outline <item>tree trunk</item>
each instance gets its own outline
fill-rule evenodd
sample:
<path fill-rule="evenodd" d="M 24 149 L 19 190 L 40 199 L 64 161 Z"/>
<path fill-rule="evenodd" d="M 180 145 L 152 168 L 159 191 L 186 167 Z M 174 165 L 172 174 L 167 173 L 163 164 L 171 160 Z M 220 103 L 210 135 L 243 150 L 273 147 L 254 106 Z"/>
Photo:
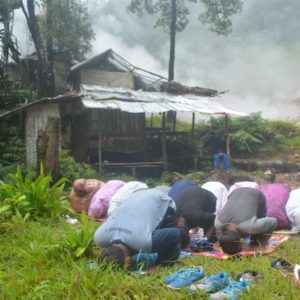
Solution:
<path fill-rule="evenodd" d="M 176 4 L 176 0 L 171 0 L 171 15 L 170 34 L 170 48 L 169 67 L 168 80 L 170 81 L 174 80 L 174 72 L 175 54 L 175 47 L 176 27 L 176 21 L 177 11 Z"/>
<path fill-rule="evenodd" d="M 51 173 L 53 180 L 57 180 L 59 176 L 59 149 L 60 133 L 59 135 L 60 127 L 59 122 L 61 121 L 57 118 L 48 117 L 47 121 L 47 125 L 45 130 L 39 130 L 38 134 L 37 143 L 37 169 L 39 170 L 40 163 L 42 162 L 44 166 L 45 174 Z"/>
<path fill-rule="evenodd" d="M 175 54 L 175 45 L 176 31 L 177 13 L 176 0 L 171 0 L 171 14 L 170 35 L 170 47 L 169 66 L 168 81 L 170 81 L 174 80 L 174 74 Z M 168 111 L 170 112 L 167 112 L 167 121 L 169 122 L 173 122 L 173 124 L 175 124 L 176 118 L 176 113 L 172 111 Z"/>
<path fill-rule="evenodd" d="M 48 33 L 47 38 L 47 56 L 49 64 L 48 75 L 49 73 L 48 80 L 49 78 L 48 95 L 52 97 L 55 96 L 55 75 L 53 69 L 54 54 L 53 53 L 53 47 L 52 30 L 53 32 L 52 25 L 52 21 L 53 7 L 52 9 L 53 0 L 47 0 L 47 29 Z"/>
<path fill-rule="evenodd" d="M 45 52 L 42 42 L 39 27 L 35 13 L 34 0 L 27 0 L 27 5 L 28 15 L 22 3 L 22 9 L 27 21 L 27 22 L 31 35 L 37 53 L 38 59 L 37 82 L 38 89 L 38 93 L 39 97 L 43 97 L 48 96 L 48 63 Z"/>

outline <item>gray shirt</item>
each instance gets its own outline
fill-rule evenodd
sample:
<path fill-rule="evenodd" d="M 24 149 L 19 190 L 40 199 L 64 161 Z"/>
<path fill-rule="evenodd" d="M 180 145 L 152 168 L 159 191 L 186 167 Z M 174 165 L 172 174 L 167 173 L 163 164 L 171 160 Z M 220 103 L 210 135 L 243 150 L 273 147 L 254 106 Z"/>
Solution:
<path fill-rule="evenodd" d="M 252 234 L 256 234 L 273 231 L 277 225 L 277 219 L 270 217 L 266 217 L 266 203 L 265 196 L 260 191 L 253 188 L 244 187 L 234 190 L 229 196 L 228 200 L 223 208 L 219 213 L 215 220 L 216 231 L 220 231 L 223 225 L 228 224 L 235 224 L 239 230 L 243 233 Z"/>
<path fill-rule="evenodd" d="M 152 244 L 152 233 L 159 225 L 162 221 L 169 206 L 176 209 L 175 203 L 171 197 L 164 193 L 156 189 L 147 189 L 138 191 L 133 194 L 119 207 L 118 207 L 105 223 L 98 228 L 95 234 L 95 240 L 96 244 L 106 247 L 112 244 L 116 241 L 122 242 L 133 250 L 145 252 L 151 252 Z"/>

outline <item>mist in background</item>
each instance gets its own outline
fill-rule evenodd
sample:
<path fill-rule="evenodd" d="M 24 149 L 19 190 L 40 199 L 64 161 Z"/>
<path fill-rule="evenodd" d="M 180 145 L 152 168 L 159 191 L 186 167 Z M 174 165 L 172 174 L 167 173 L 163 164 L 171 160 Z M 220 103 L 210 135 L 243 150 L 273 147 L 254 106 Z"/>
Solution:
<path fill-rule="evenodd" d="M 233 33 L 227 36 L 218 36 L 210 31 L 197 19 L 202 7 L 198 4 L 190 4 L 191 10 L 190 22 L 184 32 L 178 33 L 176 39 L 175 80 L 188 85 L 205 87 L 228 92 L 220 97 L 218 101 L 232 109 L 248 112 L 256 112 L 261 111 L 264 118 L 300 120 L 300 89 L 299 85 L 300 73 L 300 20 L 299 16 L 300 4 L 299 0 L 245 0 L 242 13 L 233 17 Z M 110 48 L 136 66 L 159 74 L 167 77 L 169 52 L 169 36 L 160 28 L 153 28 L 156 17 L 145 14 L 142 18 L 126 12 L 130 0 L 86 0 L 93 21 L 96 38 L 93 44 L 93 48 L 87 57 L 98 54 Z M 30 43 L 24 39 L 22 47 L 25 53 L 30 51 Z M 25 36 L 23 27 L 16 23 L 15 28 L 17 33 L 23 30 L 22 36 Z M 16 21 L 20 20 L 16 14 Z"/>

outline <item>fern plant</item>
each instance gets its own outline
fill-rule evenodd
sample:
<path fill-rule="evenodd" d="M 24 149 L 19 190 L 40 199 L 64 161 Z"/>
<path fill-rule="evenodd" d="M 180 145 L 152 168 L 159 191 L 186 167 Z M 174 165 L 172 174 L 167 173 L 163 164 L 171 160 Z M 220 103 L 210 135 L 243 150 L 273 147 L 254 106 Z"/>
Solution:
<path fill-rule="evenodd" d="M 65 220 L 61 219 L 60 223 L 64 231 L 64 236 L 62 240 L 61 245 L 62 250 L 69 253 L 77 258 L 83 255 L 88 256 L 91 252 L 93 242 L 93 238 L 96 228 L 95 222 L 93 220 L 89 220 L 85 211 L 83 211 L 81 215 L 81 227 L 77 228 L 68 224 Z"/>
<path fill-rule="evenodd" d="M 234 143 L 239 146 L 235 148 L 239 148 L 239 150 L 244 151 L 248 151 L 246 152 L 252 153 L 251 145 L 257 144 L 261 144 L 262 142 L 262 140 L 249 133 L 242 129 L 230 134 L 230 138 L 233 144 Z"/>

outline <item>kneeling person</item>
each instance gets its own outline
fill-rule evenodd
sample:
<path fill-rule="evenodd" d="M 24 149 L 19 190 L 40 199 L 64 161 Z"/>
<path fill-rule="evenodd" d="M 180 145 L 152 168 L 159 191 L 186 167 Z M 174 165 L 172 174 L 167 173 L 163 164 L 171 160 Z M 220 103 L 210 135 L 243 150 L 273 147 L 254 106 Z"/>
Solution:
<path fill-rule="evenodd" d="M 176 209 L 175 202 L 166 194 L 156 189 L 139 190 L 132 194 L 129 199 L 114 211 L 114 212 L 102 226 L 98 228 L 95 234 L 95 241 L 97 245 L 105 247 L 99 257 L 99 262 L 107 263 L 111 262 L 118 266 L 129 266 L 131 256 L 139 252 L 154 253 L 158 255 L 157 263 L 169 263 L 178 259 L 183 241 L 186 245 L 188 241 L 188 230 L 182 227 L 176 227 Z"/>
<path fill-rule="evenodd" d="M 249 234 L 251 239 L 250 245 L 263 244 L 267 242 L 271 234 L 275 229 L 277 225 L 277 218 L 266 217 L 266 200 L 264 195 L 258 190 L 252 188 L 244 187 L 235 190 L 231 193 L 226 204 L 216 217 L 215 221 L 215 225 L 219 242 L 221 247 L 225 253 L 231 254 L 235 254 L 241 251 L 243 244 L 241 238 L 243 236 Z"/>
<path fill-rule="evenodd" d="M 214 226 L 216 207 L 216 196 L 211 192 L 203 188 L 196 186 L 198 187 L 189 187 L 184 190 L 179 196 L 176 200 L 177 214 L 177 224 L 185 226 L 189 229 L 198 227 L 202 227 L 204 231 L 204 235 L 212 242 L 215 242 L 214 231 Z"/>

